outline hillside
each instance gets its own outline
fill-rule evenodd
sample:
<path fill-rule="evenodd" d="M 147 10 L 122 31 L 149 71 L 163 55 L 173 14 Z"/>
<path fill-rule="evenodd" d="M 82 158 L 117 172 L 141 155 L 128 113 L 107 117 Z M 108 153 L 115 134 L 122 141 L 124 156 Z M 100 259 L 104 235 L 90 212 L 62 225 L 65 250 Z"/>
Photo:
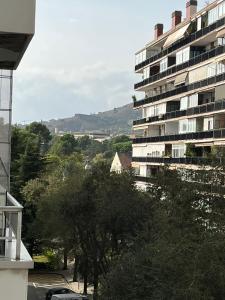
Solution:
<path fill-rule="evenodd" d="M 95 131 L 100 132 L 105 132 L 116 133 L 120 134 L 125 133 L 127 134 L 131 132 L 132 122 L 135 118 L 136 120 L 139 116 L 139 112 L 133 110 L 133 104 L 129 104 L 122 107 L 116 108 L 112 110 L 90 115 L 80 114 L 75 114 L 73 117 L 55 120 L 51 120 L 45 123 L 53 133 L 56 127 L 60 131 L 85 132 Z"/>

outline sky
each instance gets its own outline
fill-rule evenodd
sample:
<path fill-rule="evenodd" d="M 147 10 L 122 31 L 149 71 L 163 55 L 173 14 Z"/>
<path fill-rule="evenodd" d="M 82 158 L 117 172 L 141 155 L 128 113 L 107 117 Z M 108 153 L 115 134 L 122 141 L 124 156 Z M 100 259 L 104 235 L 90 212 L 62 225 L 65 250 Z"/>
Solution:
<path fill-rule="evenodd" d="M 90 114 L 111 109 L 131 102 L 131 97 L 134 93 L 133 88 L 134 83 L 140 79 L 134 74 L 134 53 L 154 38 L 154 24 L 163 22 L 166 30 L 170 29 L 171 23 L 171 15 L 174 10 L 183 10 L 184 17 L 186 0 L 160 0 L 156 1 L 148 0 L 37 0 L 36 25 L 36 33 L 18 69 L 14 74 L 13 109 L 13 121 L 19 123 L 27 123 L 35 120 L 38 121 L 70 117 L 78 113 Z M 199 0 L 199 9 L 207 1 Z"/>

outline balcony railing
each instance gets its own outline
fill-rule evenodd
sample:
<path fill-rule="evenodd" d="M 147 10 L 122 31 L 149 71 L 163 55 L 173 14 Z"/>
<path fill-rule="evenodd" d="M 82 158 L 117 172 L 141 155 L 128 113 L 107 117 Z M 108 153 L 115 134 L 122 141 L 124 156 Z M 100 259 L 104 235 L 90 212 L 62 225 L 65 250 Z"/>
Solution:
<path fill-rule="evenodd" d="M 163 79 L 163 78 L 176 73 L 180 71 L 208 60 L 209 59 L 215 57 L 224 53 L 225 51 L 225 46 L 220 46 L 212 50 L 206 52 L 193 58 L 186 62 L 182 64 L 175 66 L 174 66 L 163 72 L 152 76 L 136 84 L 135 85 L 135 89 L 137 89 L 144 86 L 159 80 Z"/>
<path fill-rule="evenodd" d="M 133 144 L 151 143 L 162 142 L 178 141 L 191 140 L 213 139 L 218 139 L 225 138 L 225 129 L 219 129 L 215 130 L 205 131 L 189 133 L 160 136 L 150 137 L 142 137 L 133 139 Z"/>
<path fill-rule="evenodd" d="M 180 95 L 180 94 L 188 92 L 194 90 L 209 86 L 225 80 L 225 73 L 221 73 L 221 74 L 211 77 L 205 79 L 200 81 L 195 82 L 191 84 L 179 87 L 161 94 L 151 97 L 146 98 L 142 100 L 134 102 L 134 107 L 139 107 L 143 105 L 156 102 L 160 100 L 174 96 Z"/>
<path fill-rule="evenodd" d="M 20 260 L 21 254 L 21 239 L 22 217 L 22 210 L 23 208 L 10 194 L 6 192 L 5 194 L 6 200 L 6 205 L 0 207 L 1 224 L 0 226 L 2 234 L 0 235 L 1 246 L 5 247 L 6 242 L 12 242 L 14 239 L 16 242 L 16 250 L 15 257 L 7 257 L 7 253 L 4 251 L 5 252 L 0 255 L 6 258 L 4 259 L 10 259 Z M 11 252 L 10 255 L 12 254 Z"/>
<path fill-rule="evenodd" d="M 149 163 L 168 164 L 178 164 L 197 165 L 209 165 L 212 163 L 212 159 L 208 158 L 200 157 L 189 157 L 177 158 L 159 157 L 133 157 L 132 160 L 134 162 Z"/>
<path fill-rule="evenodd" d="M 182 38 L 174 43 L 169 47 L 165 49 L 159 53 L 149 58 L 143 62 L 135 66 L 135 70 L 137 71 L 155 61 L 162 58 L 167 55 L 192 42 L 198 39 L 215 30 L 225 25 L 225 18 L 221 18 L 223 19 L 218 20 L 214 23 L 196 32 Z"/>
<path fill-rule="evenodd" d="M 179 118 L 182 117 L 186 116 L 203 114 L 213 112 L 224 110 L 225 110 L 225 99 L 221 100 L 218 100 L 218 101 L 202 105 L 187 109 L 188 110 L 181 110 L 170 112 L 167 113 L 159 116 L 156 116 L 134 121 L 133 123 L 134 127 L 135 125 L 139 125 L 162 121 Z"/>

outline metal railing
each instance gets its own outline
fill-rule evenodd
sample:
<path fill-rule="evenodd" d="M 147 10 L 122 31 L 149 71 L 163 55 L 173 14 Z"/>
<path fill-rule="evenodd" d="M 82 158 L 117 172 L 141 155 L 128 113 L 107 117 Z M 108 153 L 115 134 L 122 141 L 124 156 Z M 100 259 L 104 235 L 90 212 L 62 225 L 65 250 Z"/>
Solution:
<path fill-rule="evenodd" d="M 177 141 L 189 140 L 193 140 L 212 139 L 218 139 L 225 138 L 225 129 L 214 129 L 216 130 L 204 131 L 196 132 L 181 134 L 168 135 L 151 137 L 141 137 L 133 139 L 133 144 L 137 144 L 148 143 Z"/>
<path fill-rule="evenodd" d="M 164 78 L 168 76 L 176 73 L 180 71 L 208 60 L 209 59 L 215 57 L 224 53 L 225 51 L 225 46 L 219 46 L 216 48 L 211 50 L 197 56 L 196 56 L 188 61 L 179 65 L 170 67 L 169 69 L 161 73 L 151 76 L 148 78 L 134 85 L 135 89 L 137 89 L 144 86 Z"/>
<path fill-rule="evenodd" d="M 169 112 L 165 114 L 158 116 L 151 117 L 138 120 L 134 121 L 133 124 L 134 126 L 139 125 L 162 121 L 179 118 L 180 117 L 186 116 L 203 114 L 213 112 L 224 110 L 225 110 L 225 99 L 221 100 L 217 100 L 217 101 L 201 105 L 185 110 L 180 110 Z"/>
<path fill-rule="evenodd" d="M 198 165 L 209 165 L 212 163 L 212 159 L 204 157 L 185 157 L 179 158 L 161 157 L 133 157 L 132 160 L 134 162 L 139 162 L 143 163 L 143 162 L 147 163 L 151 163 L 170 164 L 179 164 Z"/>
<path fill-rule="evenodd" d="M 147 59 L 143 62 L 135 66 L 135 70 L 137 71 L 155 61 L 165 56 L 194 41 L 217 29 L 225 25 L 225 18 L 221 18 L 214 23 L 191 34 L 182 38 L 175 42 L 169 47 L 163 50 L 159 53 Z"/>
<path fill-rule="evenodd" d="M 6 201 L 6 205 L 2 206 L 0 206 L 0 212 L 2 223 L 1 228 L 3 233 L 1 237 L 0 236 L 0 241 L 3 241 L 4 243 L 9 242 L 13 242 L 11 241 L 16 240 L 16 254 L 14 259 L 19 260 L 20 260 L 21 250 L 21 241 L 22 219 L 22 212 L 23 208 L 16 200 L 16 199 L 7 192 L 5 193 Z M 5 252 L 5 256 L 7 256 L 6 254 Z"/>
<path fill-rule="evenodd" d="M 156 102 L 163 99 L 178 95 L 184 93 L 194 90 L 202 88 L 207 86 L 212 85 L 225 80 L 225 73 L 221 73 L 221 74 L 207 78 L 203 80 L 195 82 L 191 84 L 179 87 L 161 94 L 151 97 L 145 98 L 145 99 L 134 102 L 134 107 L 139 107 L 143 105 Z"/>

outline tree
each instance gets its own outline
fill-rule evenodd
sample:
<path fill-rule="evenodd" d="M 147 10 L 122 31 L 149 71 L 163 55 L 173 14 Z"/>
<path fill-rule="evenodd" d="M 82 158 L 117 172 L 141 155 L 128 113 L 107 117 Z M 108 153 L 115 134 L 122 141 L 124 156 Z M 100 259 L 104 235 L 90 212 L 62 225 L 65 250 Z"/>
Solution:
<path fill-rule="evenodd" d="M 223 299 L 225 294 L 224 278 L 225 274 L 225 245 L 223 241 L 225 236 L 225 223 L 223 217 L 225 206 L 223 194 L 209 192 L 205 185 L 191 181 L 187 182 L 181 180 L 180 174 L 175 171 L 164 170 L 159 177 L 153 180 L 145 197 L 149 201 L 151 208 L 149 218 L 144 230 L 138 236 L 132 248 L 118 260 L 107 275 L 107 280 L 102 280 L 101 299 L 152 299 L 157 300 L 166 299 L 197 299 Z M 204 176 L 207 171 L 202 170 Z"/>
<path fill-rule="evenodd" d="M 25 127 L 27 131 L 36 135 L 40 137 L 41 143 L 46 144 L 48 144 L 50 141 L 52 137 L 51 138 L 51 134 L 48 128 L 44 124 L 37 122 L 33 122 Z"/>
<path fill-rule="evenodd" d="M 54 154 L 60 156 L 68 156 L 74 153 L 76 149 L 77 143 L 77 142 L 73 135 L 71 134 L 66 134 L 61 137 L 58 137 L 58 136 L 53 139 L 53 142 L 51 148 L 49 152 L 52 154 Z"/>

